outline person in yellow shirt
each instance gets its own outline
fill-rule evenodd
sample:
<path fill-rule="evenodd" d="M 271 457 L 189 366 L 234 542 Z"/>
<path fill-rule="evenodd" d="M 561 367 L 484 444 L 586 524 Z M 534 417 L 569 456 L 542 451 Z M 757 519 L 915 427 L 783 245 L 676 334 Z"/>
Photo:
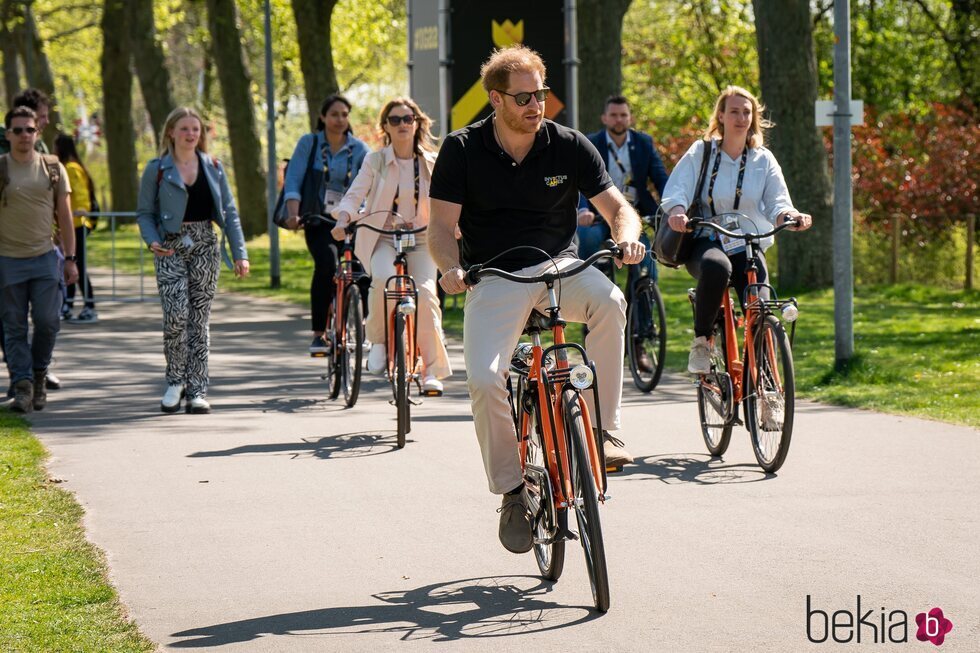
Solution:
<path fill-rule="evenodd" d="M 88 172 L 80 160 L 74 140 L 69 134 L 58 134 L 53 149 L 65 168 L 72 191 L 70 197 L 77 250 L 79 274 L 77 284 L 72 284 L 67 287 L 66 298 L 61 311 L 63 318 L 70 322 L 92 324 L 98 322 L 98 315 L 95 309 L 93 289 L 86 265 L 86 237 L 95 225 L 95 219 L 88 216 L 90 212 L 96 211 L 94 186 Z M 81 289 L 84 300 L 84 308 L 75 316 L 71 315 L 77 288 Z"/>

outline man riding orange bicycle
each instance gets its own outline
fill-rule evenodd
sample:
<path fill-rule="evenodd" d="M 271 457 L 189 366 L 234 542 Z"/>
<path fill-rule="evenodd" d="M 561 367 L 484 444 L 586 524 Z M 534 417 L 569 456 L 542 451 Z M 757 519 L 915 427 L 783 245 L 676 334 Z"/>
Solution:
<path fill-rule="evenodd" d="M 483 264 L 529 277 L 547 270 L 566 269 L 578 262 L 572 245 L 579 191 L 583 193 L 610 223 L 612 236 L 623 252 L 622 263 L 639 263 L 646 249 L 639 243 L 640 225 L 638 215 L 615 188 L 595 147 L 580 133 L 545 119 L 545 66 L 538 54 L 523 45 L 495 51 L 480 71 L 494 114 L 446 137 L 432 175 L 429 249 L 443 274 L 440 284 L 451 295 L 467 290 L 462 265 Z M 512 355 L 531 310 L 548 308 L 547 289 L 542 285 L 526 285 L 491 277 L 470 288 L 466 298 L 464 324 L 464 354 L 475 425 L 491 492 L 502 495 L 499 537 L 505 548 L 518 554 L 533 548 L 531 523 L 506 381 Z M 560 283 L 562 309 L 569 319 L 586 323 L 590 331 L 585 343 L 590 358 L 596 361 L 599 409 L 612 431 L 619 428 L 624 354 L 625 300 L 621 291 L 599 270 L 592 268 Z M 633 461 L 620 440 L 603 433 L 607 467 L 617 467 Z M 457 223 L 462 235 L 458 249 L 455 234 Z"/>

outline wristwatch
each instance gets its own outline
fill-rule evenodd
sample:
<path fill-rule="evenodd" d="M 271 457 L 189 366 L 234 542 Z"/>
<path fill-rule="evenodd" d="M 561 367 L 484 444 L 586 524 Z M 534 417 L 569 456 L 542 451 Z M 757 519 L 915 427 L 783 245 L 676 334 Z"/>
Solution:
<path fill-rule="evenodd" d="M 67 255 L 64 257 L 66 261 L 75 262 L 77 262 L 77 256 L 75 255 Z"/>

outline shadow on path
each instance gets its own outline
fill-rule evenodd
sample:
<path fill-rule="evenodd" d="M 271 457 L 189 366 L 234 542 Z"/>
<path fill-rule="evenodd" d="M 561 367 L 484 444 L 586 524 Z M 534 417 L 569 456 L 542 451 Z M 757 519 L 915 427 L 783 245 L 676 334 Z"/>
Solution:
<path fill-rule="evenodd" d="M 316 439 L 304 438 L 299 442 L 245 445 L 224 450 L 200 451 L 187 455 L 192 458 L 200 458 L 230 456 L 253 454 L 291 454 L 292 458 L 305 457 L 312 457 L 324 459 L 339 458 L 354 458 L 385 454 L 397 450 L 395 431 L 389 432 L 365 431 L 361 432 L 344 433 Z M 414 442 L 408 438 L 407 443 Z"/>
<path fill-rule="evenodd" d="M 174 648 L 198 648 L 250 641 L 265 635 L 286 635 L 400 633 L 403 641 L 424 639 L 441 642 L 470 638 L 502 637 L 554 630 L 587 622 L 601 616 L 589 606 L 563 606 L 544 599 L 552 588 L 552 583 L 530 576 L 499 576 L 467 579 L 428 585 L 406 591 L 386 592 L 372 596 L 385 604 L 329 608 L 273 615 L 195 628 L 174 633 L 172 637 L 189 638 L 169 645 Z"/>
<path fill-rule="evenodd" d="M 666 484 L 692 483 L 702 485 L 712 485 L 756 482 L 776 479 L 776 474 L 768 474 L 755 465 L 746 463 L 732 464 L 725 464 L 723 458 L 712 457 L 708 454 L 687 454 L 681 453 L 649 456 L 635 459 L 635 464 L 623 467 L 623 471 L 615 474 L 615 478 L 627 480 L 658 480 Z"/>

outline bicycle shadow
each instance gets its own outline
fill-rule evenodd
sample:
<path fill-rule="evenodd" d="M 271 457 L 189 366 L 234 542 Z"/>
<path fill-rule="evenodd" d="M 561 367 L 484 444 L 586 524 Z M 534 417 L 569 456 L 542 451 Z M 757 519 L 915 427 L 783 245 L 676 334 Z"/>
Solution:
<path fill-rule="evenodd" d="M 362 432 L 343 433 L 315 439 L 303 438 L 298 442 L 291 442 L 245 445 L 223 450 L 199 451 L 186 456 L 193 458 L 201 458 L 245 455 L 286 454 L 293 458 L 310 457 L 322 459 L 356 458 L 380 455 L 397 451 L 396 432 L 389 432 L 366 431 Z M 414 442 L 408 438 L 407 443 Z"/>
<path fill-rule="evenodd" d="M 169 644 L 172 648 L 199 648 L 251 641 L 266 635 L 313 635 L 315 630 L 330 635 L 401 633 L 400 641 L 426 640 L 440 642 L 471 638 L 502 637 L 555 630 L 583 623 L 601 616 L 589 606 L 563 606 L 544 599 L 552 589 L 552 583 L 529 575 L 473 578 L 427 585 L 406 591 L 383 592 L 371 596 L 383 604 L 327 608 L 273 615 L 194 628 L 174 633 L 172 637 L 191 638 Z"/>
<path fill-rule="evenodd" d="M 766 473 L 754 464 L 744 463 L 725 464 L 724 458 L 714 457 L 707 454 L 662 454 L 634 459 L 634 464 L 625 466 L 621 472 L 616 472 L 613 478 L 627 480 L 653 480 L 672 485 L 684 483 L 703 485 L 714 485 L 757 482 L 775 479 L 777 475 Z"/>

